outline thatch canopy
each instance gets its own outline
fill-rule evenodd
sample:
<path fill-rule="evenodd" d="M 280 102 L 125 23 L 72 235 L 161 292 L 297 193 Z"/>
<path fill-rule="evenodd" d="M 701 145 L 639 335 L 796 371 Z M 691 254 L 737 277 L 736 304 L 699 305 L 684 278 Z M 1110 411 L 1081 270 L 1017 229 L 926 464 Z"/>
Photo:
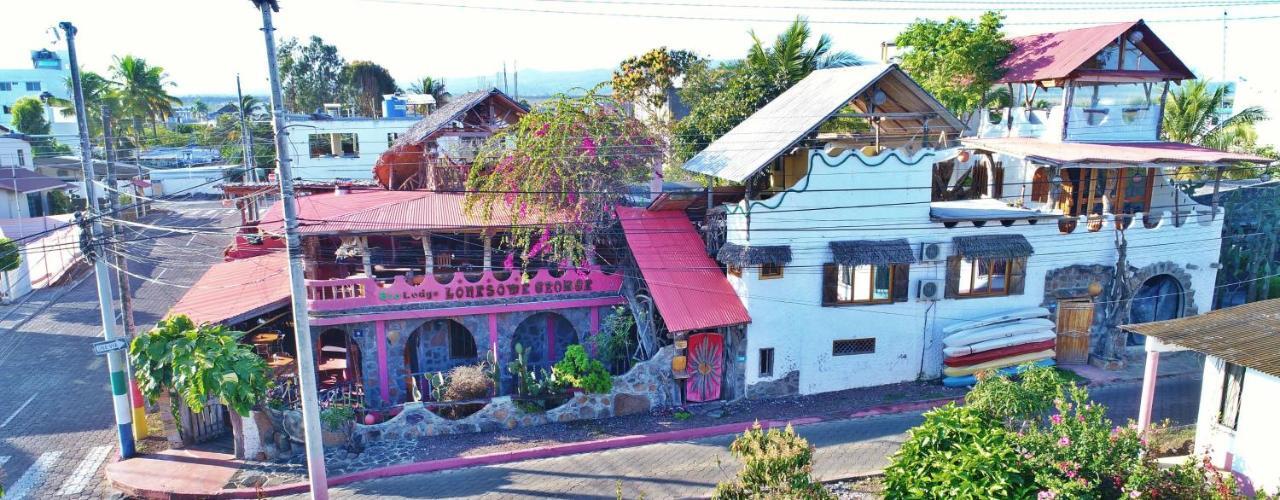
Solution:
<path fill-rule="evenodd" d="M 835 241 L 829 243 L 836 263 L 848 266 L 871 265 L 909 264 L 917 262 L 907 239 L 894 239 L 892 240 L 869 240 Z"/>
<path fill-rule="evenodd" d="M 730 243 L 725 243 L 720 249 L 717 255 L 717 260 L 728 265 L 739 266 L 739 267 L 764 264 L 785 264 L 791 261 L 791 250 L 789 246 L 747 246 Z"/>
<path fill-rule="evenodd" d="M 967 259 L 981 258 L 1010 259 L 1027 257 L 1034 253 L 1033 247 L 1023 235 L 1017 234 L 1002 234 L 998 235 L 958 236 L 953 238 L 956 254 Z"/>

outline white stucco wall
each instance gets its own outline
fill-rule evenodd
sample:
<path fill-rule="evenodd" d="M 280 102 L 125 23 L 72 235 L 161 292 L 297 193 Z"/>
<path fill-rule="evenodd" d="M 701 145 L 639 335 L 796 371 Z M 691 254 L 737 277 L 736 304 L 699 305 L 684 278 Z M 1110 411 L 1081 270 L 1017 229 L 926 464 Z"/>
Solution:
<path fill-rule="evenodd" d="M 1231 469 L 1248 477 L 1255 488 L 1273 492 L 1280 487 L 1280 428 L 1275 425 L 1275 417 L 1280 413 L 1280 378 L 1247 368 L 1243 383 L 1237 427 L 1234 431 L 1218 423 L 1222 392 L 1224 363 L 1220 358 L 1206 357 L 1200 401 L 1196 438 L 1196 452 L 1209 452 L 1215 466 L 1225 466 L 1227 455 L 1231 455 Z"/>
<path fill-rule="evenodd" d="M 372 170 L 380 155 L 388 149 L 388 134 L 404 134 L 420 117 L 405 118 L 308 120 L 289 120 L 289 139 L 293 162 L 292 169 L 293 175 L 308 180 L 326 180 L 343 179 L 362 180 L 373 179 Z M 313 134 L 331 134 L 353 133 L 357 135 L 359 156 L 355 157 L 310 157 L 309 136 Z"/>
<path fill-rule="evenodd" d="M 744 245 L 789 245 L 793 256 L 780 279 L 759 280 L 758 267 L 744 269 L 742 277 L 728 277 L 753 319 L 747 330 L 747 385 L 784 376 L 799 369 L 801 393 L 808 394 L 941 376 L 941 327 L 980 316 L 1043 304 L 1046 272 L 1075 264 L 1115 265 L 1114 224 L 1108 220 L 1102 231 L 1089 232 L 1083 220 L 1072 234 L 1063 234 L 1053 221 L 1030 225 L 1022 221 L 1006 228 L 997 221 L 980 228 L 964 222 L 950 229 L 929 219 L 930 184 L 935 153 L 928 149 L 906 159 L 887 153 L 870 159 L 852 151 L 833 158 L 820 153 L 812 159 L 809 176 L 790 191 L 756 203 L 752 208 L 748 233 L 741 203 L 728 217 L 728 241 Z M 909 301 L 892 304 L 822 307 L 822 264 L 832 261 L 829 241 L 907 238 L 918 258 L 922 242 L 944 242 L 944 255 L 954 254 L 951 243 L 954 236 L 1011 234 L 1023 234 L 1036 250 L 1028 260 L 1024 294 L 927 302 L 916 299 L 920 279 L 945 279 L 945 261 L 916 263 L 910 267 Z M 1198 311 L 1209 310 L 1216 271 L 1209 265 L 1217 261 L 1222 218 L 1211 223 L 1206 215 L 1175 228 L 1167 219 L 1151 230 L 1135 223 L 1128 232 L 1130 264 L 1138 268 L 1159 262 L 1189 265 Z M 875 337 L 876 353 L 832 357 L 833 340 Z M 760 348 L 775 348 L 773 377 L 759 377 L 757 368 Z M 1016 183 L 1031 175 L 1006 166 L 1006 183 Z"/>

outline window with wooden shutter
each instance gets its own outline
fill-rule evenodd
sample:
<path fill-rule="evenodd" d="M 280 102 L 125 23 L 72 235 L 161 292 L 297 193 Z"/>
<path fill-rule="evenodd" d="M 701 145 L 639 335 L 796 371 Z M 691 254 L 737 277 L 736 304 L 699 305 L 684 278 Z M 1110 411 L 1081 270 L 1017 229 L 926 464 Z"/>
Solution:
<path fill-rule="evenodd" d="M 823 305 L 829 306 L 840 305 L 855 305 L 876 304 L 907 301 L 909 278 L 909 264 L 863 265 L 851 266 L 832 263 L 824 264 L 823 295 Z"/>
<path fill-rule="evenodd" d="M 957 298 L 959 295 L 958 289 L 959 285 L 960 265 L 962 259 L 958 256 L 952 256 L 947 258 L 946 281 L 946 285 L 944 293 L 944 298 Z"/>
<path fill-rule="evenodd" d="M 1026 258 L 981 258 L 965 259 L 954 255 L 948 261 L 946 298 L 968 298 L 1022 294 L 1025 288 Z"/>
<path fill-rule="evenodd" d="M 895 302 L 904 302 L 908 300 L 909 277 L 910 264 L 894 264 L 892 267 L 892 300 Z"/>
<path fill-rule="evenodd" d="M 990 191 L 991 198 L 999 199 L 1003 199 L 1004 179 L 1004 169 L 1001 162 L 996 162 L 992 170 L 992 181 Z"/>

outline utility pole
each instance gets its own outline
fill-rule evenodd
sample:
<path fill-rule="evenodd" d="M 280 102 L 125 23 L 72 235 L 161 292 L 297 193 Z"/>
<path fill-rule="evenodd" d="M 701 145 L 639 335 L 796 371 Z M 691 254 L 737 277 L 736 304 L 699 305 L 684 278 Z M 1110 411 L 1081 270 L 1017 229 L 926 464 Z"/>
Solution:
<path fill-rule="evenodd" d="M 115 264 L 124 335 L 128 339 L 135 338 L 137 331 L 133 311 L 131 286 L 127 260 L 119 245 L 121 233 L 117 224 L 112 223 L 110 232 L 112 253 Z M 103 105 L 102 113 L 103 125 L 104 153 L 106 164 L 106 175 L 110 212 L 115 218 L 122 215 L 119 198 L 114 139 L 112 132 L 110 109 Z M 132 422 L 145 422 L 145 404 L 130 369 L 126 369 L 132 410 Z M 147 429 L 145 425 L 134 425 L 132 434 L 137 441 L 147 438 Z"/>
<path fill-rule="evenodd" d="M 315 499 L 324 500 L 328 498 L 326 474 L 320 426 L 314 354 L 307 308 L 303 269 L 303 258 L 298 231 L 298 225 L 287 138 L 288 134 L 283 118 L 282 97 L 277 61 L 277 53 L 272 22 L 272 10 L 278 11 L 279 7 L 275 0 L 251 0 L 261 12 L 271 88 L 271 112 L 278 161 L 277 174 L 280 186 L 289 268 L 292 310 L 294 324 L 305 444 L 311 495 Z"/>
<path fill-rule="evenodd" d="M 98 243 L 98 249 L 85 256 L 93 262 L 105 341 L 116 340 L 115 321 L 111 300 L 112 294 L 109 269 L 102 251 L 103 227 L 101 221 L 101 212 L 94 186 L 95 178 L 81 78 L 75 45 L 76 28 L 69 22 L 62 22 L 58 25 L 65 32 L 79 134 L 86 205 L 90 220 L 90 241 Z M 117 424 L 121 458 L 127 459 L 135 456 L 135 444 L 133 436 L 129 399 L 127 394 L 125 370 L 126 361 L 123 350 L 114 350 L 106 353 L 112 391 L 114 412 Z M 91 242 L 89 248 L 95 247 Z"/>
<path fill-rule="evenodd" d="M 247 122 L 244 107 L 244 97 L 241 88 L 240 77 L 238 73 L 236 76 L 238 101 L 237 107 L 241 124 L 243 157 L 243 163 L 249 174 L 249 181 L 256 184 L 258 180 L 253 154 L 252 145 L 251 130 Z M 251 195 L 247 202 L 251 220 L 258 220 L 258 215 L 257 198 Z"/>

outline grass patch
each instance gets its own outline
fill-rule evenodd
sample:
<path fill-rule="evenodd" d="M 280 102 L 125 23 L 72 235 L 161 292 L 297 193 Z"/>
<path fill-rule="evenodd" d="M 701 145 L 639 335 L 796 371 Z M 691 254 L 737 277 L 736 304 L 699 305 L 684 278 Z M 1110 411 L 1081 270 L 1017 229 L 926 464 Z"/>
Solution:
<path fill-rule="evenodd" d="M 1073 382 L 1079 385 L 1084 385 L 1088 383 L 1088 379 L 1070 370 L 1058 367 L 1053 368 L 1066 382 Z"/>

